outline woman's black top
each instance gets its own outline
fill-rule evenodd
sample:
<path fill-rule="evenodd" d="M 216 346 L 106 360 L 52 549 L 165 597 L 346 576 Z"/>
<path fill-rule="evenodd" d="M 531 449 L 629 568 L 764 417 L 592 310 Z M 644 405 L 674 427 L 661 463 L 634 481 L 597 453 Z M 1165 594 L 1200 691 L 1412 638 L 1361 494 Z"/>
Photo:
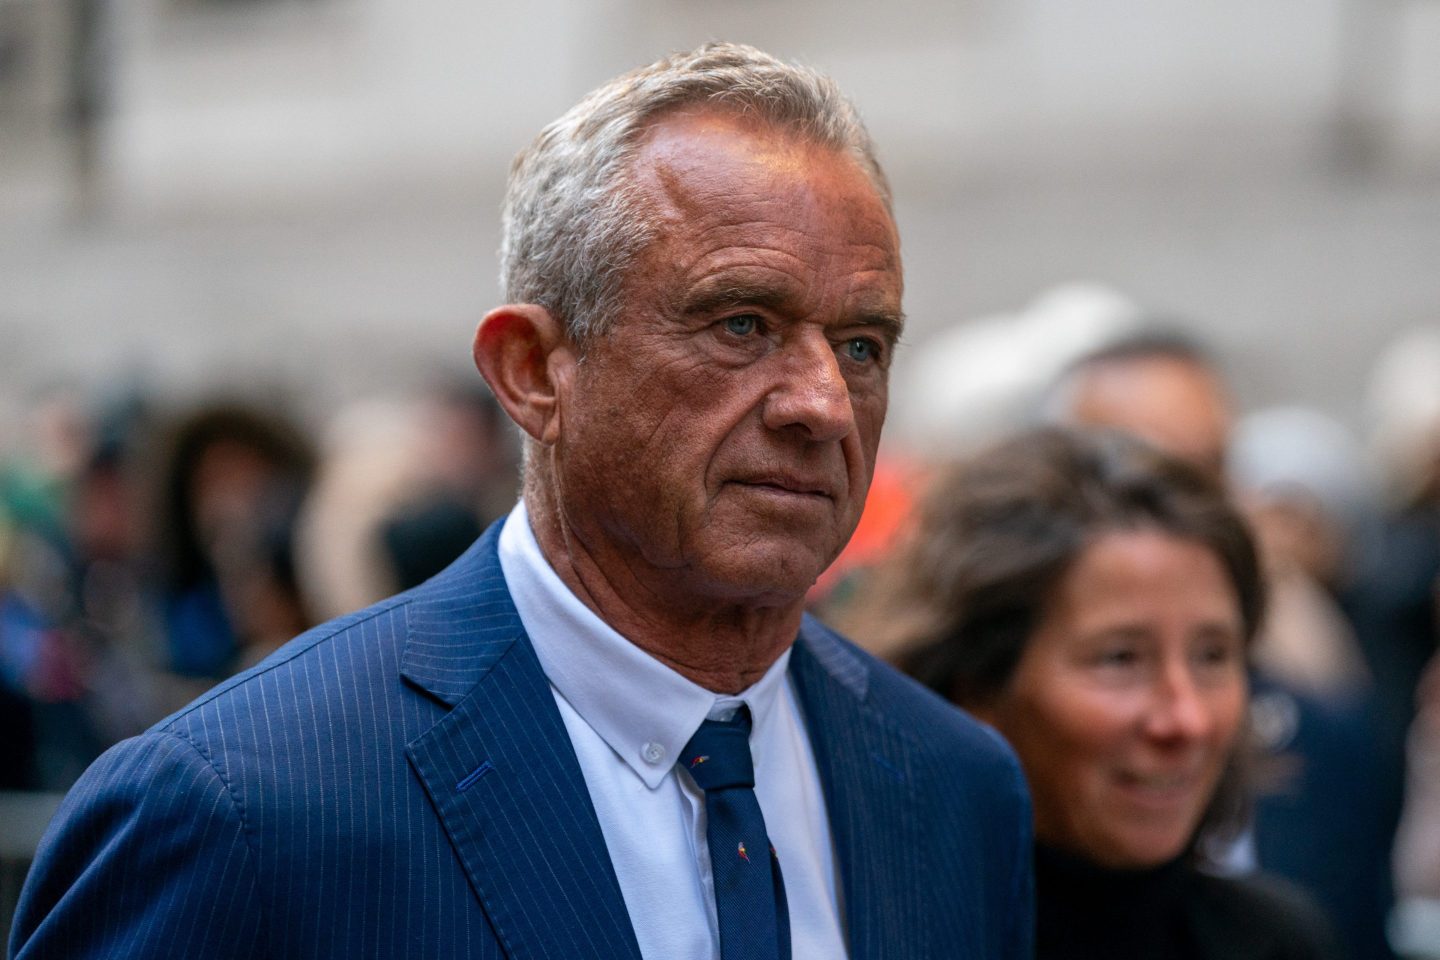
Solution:
<path fill-rule="evenodd" d="M 1036 960 L 1276 960 L 1338 960 L 1340 956 L 1323 915 L 1297 890 L 1270 878 L 1222 878 L 1201 873 L 1182 858 L 1151 870 L 1114 871 L 1048 848 L 1036 846 L 1037 941 Z"/>

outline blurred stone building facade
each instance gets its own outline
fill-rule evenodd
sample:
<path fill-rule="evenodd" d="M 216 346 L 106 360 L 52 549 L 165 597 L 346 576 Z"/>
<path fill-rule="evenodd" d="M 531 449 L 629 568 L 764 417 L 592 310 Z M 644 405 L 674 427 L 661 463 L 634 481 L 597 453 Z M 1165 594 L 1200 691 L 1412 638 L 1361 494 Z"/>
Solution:
<path fill-rule="evenodd" d="M 1234 360 L 1241 391 L 1254 403 L 1298 398 L 1351 418 L 1367 367 L 1393 332 L 1440 316 L 1440 5 L 1422 0 L 1277 0 L 1191 4 L 1112 0 L 1078 6 L 1031 0 L 899 0 L 883 5 L 815 0 L 536 0 L 524 4 L 442 0 L 0 0 L 0 408 L 54 382 L 134 380 L 181 393 L 258 381 L 289 385 L 320 402 L 465 366 L 472 325 L 498 295 L 494 278 L 500 196 L 509 159 L 537 129 L 598 81 L 664 52 L 717 36 L 749 42 L 829 69 L 862 107 L 893 178 L 906 257 L 912 353 L 939 327 L 1017 306 L 1052 284 L 1077 278 L 1111 283 L 1144 305 L 1190 320 Z"/>

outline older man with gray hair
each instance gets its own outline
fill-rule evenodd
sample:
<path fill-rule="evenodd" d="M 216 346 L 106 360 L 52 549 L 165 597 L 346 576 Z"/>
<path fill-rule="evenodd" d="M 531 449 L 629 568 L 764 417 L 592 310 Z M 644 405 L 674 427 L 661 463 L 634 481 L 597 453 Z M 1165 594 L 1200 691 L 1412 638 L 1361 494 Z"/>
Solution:
<path fill-rule="evenodd" d="M 887 402 L 888 367 L 903 323 L 901 267 L 888 187 L 855 110 L 826 77 L 741 46 L 713 43 L 615 79 L 549 126 L 515 162 L 506 204 L 502 276 L 509 304 L 490 311 L 475 333 L 475 363 L 527 440 L 523 500 L 447 571 L 415 590 L 307 633 L 265 662 L 99 760 L 68 799 L 42 847 L 17 916 L 12 948 L 17 957 L 281 957 L 1020 958 L 1030 953 L 1030 808 L 1014 758 L 1000 740 L 803 614 L 804 593 L 849 539 L 863 507 Z"/>

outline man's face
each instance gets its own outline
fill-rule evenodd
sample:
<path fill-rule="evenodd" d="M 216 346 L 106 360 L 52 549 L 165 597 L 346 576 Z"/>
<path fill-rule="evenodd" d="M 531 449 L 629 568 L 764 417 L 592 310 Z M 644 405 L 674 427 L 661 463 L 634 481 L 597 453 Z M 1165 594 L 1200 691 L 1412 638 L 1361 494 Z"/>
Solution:
<path fill-rule="evenodd" d="M 610 330 L 590 344 L 560 397 L 560 434 L 550 460 L 565 525 L 610 576 L 612 563 L 671 603 L 794 604 L 846 543 L 861 514 L 887 404 L 887 370 L 901 322 L 902 278 L 895 227 L 872 183 L 851 158 L 716 110 L 677 112 L 648 132 L 632 168 L 644 202 L 659 219 L 658 239 L 640 253 L 625 277 L 621 307 Z"/>
<path fill-rule="evenodd" d="M 1180 359 L 1157 357 L 1111 361 L 1083 374 L 1076 391 L 1072 415 L 1077 423 L 1115 428 L 1134 435 L 1222 480 L 1230 422 L 1228 396 L 1217 376 L 1200 364 Z"/>

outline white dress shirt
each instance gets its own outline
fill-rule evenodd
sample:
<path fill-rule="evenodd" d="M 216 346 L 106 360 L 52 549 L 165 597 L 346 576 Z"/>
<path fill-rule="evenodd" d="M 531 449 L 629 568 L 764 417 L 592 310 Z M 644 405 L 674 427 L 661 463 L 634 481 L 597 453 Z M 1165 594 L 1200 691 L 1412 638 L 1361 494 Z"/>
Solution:
<path fill-rule="evenodd" d="M 735 696 L 718 695 L 699 686 L 627 641 L 573 595 L 550 566 L 538 546 L 523 501 L 511 512 L 498 541 L 499 558 L 508 589 L 544 670 L 578 758 L 643 956 L 649 960 L 718 960 L 720 954 L 702 792 L 674 766 L 683 748 L 705 718 L 728 719 L 744 702 L 754 719 L 750 740 L 756 775 L 756 794 L 782 868 L 788 902 L 794 960 L 838 960 L 847 956 L 840 920 L 832 841 L 820 780 L 797 698 L 787 674 L 788 649 L 756 684 Z"/>

